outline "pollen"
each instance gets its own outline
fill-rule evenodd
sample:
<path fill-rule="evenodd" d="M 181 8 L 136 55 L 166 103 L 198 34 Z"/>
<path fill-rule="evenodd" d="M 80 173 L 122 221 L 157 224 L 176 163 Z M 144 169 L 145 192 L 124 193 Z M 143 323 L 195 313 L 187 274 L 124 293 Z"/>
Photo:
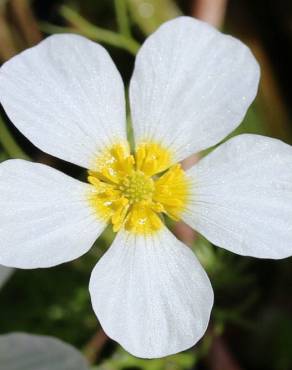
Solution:
<path fill-rule="evenodd" d="M 88 181 L 92 186 L 88 197 L 89 202 L 97 217 L 112 223 L 115 232 L 123 228 L 130 232 L 137 234 L 153 234 L 162 228 L 164 214 L 178 221 L 188 202 L 189 184 L 185 173 L 179 164 L 173 166 L 170 152 L 157 143 L 144 143 L 139 145 L 135 154 L 131 154 L 129 148 L 126 144 L 117 144 L 108 149 L 96 159 L 93 165 L 94 170 L 88 172 Z"/>

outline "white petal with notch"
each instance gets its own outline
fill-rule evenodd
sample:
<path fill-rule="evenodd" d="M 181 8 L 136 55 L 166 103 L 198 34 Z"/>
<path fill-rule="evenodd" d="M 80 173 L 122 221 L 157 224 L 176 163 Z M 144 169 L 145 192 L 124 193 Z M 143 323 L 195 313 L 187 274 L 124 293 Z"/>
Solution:
<path fill-rule="evenodd" d="M 246 255 L 261 258 L 271 258 L 275 259 L 284 258 L 292 255 L 292 147 L 279 140 L 257 135 L 244 134 L 233 138 L 218 147 L 187 172 L 193 182 L 192 194 L 189 206 L 183 217 L 184 221 L 202 234 L 214 244 L 241 255 Z"/>
<path fill-rule="evenodd" d="M 214 145 L 225 137 L 239 125 L 256 94 L 259 80 L 259 68 L 257 62 L 248 48 L 237 39 L 223 34 L 204 22 L 187 17 L 180 17 L 164 24 L 152 35 L 148 38 L 138 53 L 130 86 L 130 97 L 134 131 L 136 143 L 151 140 L 161 143 L 174 151 L 174 160 L 179 161 L 194 153 Z"/>
<path fill-rule="evenodd" d="M 111 145 L 113 141 L 126 141 L 124 87 L 119 73 L 107 52 L 103 47 L 81 36 L 68 34 L 50 36 L 35 47 L 26 50 L 5 63 L 0 70 L 0 101 L 9 117 L 17 128 L 40 149 L 52 155 L 86 168 L 94 167 L 94 159 L 106 146 Z"/>
<path fill-rule="evenodd" d="M 86 198 L 92 186 L 76 180 L 56 170 L 44 165 L 21 160 L 9 160 L 0 164 L 0 264 L 8 266 L 23 268 L 32 268 L 53 266 L 76 258 L 88 251 L 96 239 L 105 227 L 105 222 L 97 219 Z"/>
<path fill-rule="evenodd" d="M 204 334 L 208 324 L 213 301 L 213 292 L 209 279 L 192 251 L 177 239 L 165 228 L 152 236 L 140 236 L 121 231 L 117 236 L 110 248 L 97 264 L 92 273 L 90 284 L 90 290 L 93 307 L 106 333 L 120 344 L 133 355 L 144 358 L 152 358 L 161 357 L 184 350 L 194 345 Z"/>

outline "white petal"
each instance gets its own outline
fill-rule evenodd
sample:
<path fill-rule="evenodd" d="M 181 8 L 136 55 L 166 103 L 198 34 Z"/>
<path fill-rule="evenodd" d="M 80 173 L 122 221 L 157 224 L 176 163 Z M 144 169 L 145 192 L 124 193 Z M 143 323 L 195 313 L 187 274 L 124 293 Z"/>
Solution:
<path fill-rule="evenodd" d="M 208 277 L 191 250 L 181 243 L 165 228 L 153 237 L 136 236 L 125 232 L 120 232 L 111 247 L 98 263 L 93 271 L 90 282 L 90 290 L 93 307 L 106 333 L 112 338 L 121 344 L 127 351 L 136 356 L 144 358 L 152 358 L 161 357 L 184 350 L 194 345 L 203 336 L 209 321 L 210 312 L 213 302 L 213 292 Z"/>
<path fill-rule="evenodd" d="M 120 75 L 110 57 L 103 47 L 80 36 L 64 34 L 49 37 L 38 45 L 21 53 L 10 60 L 3 65 L 0 72 L 0 100 L 8 116 L 20 131 L 40 149 L 52 155 L 90 169 L 97 154 L 113 141 L 121 141 L 126 139 L 124 88 Z"/>
<path fill-rule="evenodd" d="M 244 134 L 231 139 L 220 146 L 204 158 L 188 172 L 194 182 L 193 192 L 190 207 L 183 217 L 184 221 L 200 232 L 213 243 L 238 254 L 264 258 L 282 258 L 292 255 L 292 147 L 278 140 L 261 136 Z"/>
<path fill-rule="evenodd" d="M 90 370 L 87 362 L 80 352 L 70 345 L 55 338 L 45 336 L 33 335 L 22 333 L 13 333 L 0 336 L 0 369 L 3 370 Z"/>
<path fill-rule="evenodd" d="M 20 160 L 9 160 L 0 164 L 0 264 L 22 268 L 48 267 L 72 260 L 87 252 L 105 226 L 104 222 L 97 220 L 85 198 L 90 190 L 90 185 L 78 181 L 47 166 Z"/>
<path fill-rule="evenodd" d="M 147 140 L 157 141 L 174 150 L 175 160 L 183 159 L 191 154 L 216 144 L 232 131 L 242 120 L 257 91 L 259 76 L 259 66 L 248 48 L 235 38 L 222 34 L 206 23 L 187 17 L 180 17 L 164 24 L 151 36 L 147 39 L 138 54 L 130 87 L 130 97 L 136 143 Z"/>

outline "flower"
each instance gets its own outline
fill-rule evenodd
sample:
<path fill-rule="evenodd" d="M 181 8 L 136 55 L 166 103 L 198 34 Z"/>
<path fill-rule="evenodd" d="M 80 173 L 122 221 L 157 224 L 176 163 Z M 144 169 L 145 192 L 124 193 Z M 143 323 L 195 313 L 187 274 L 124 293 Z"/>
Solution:
<path fill-rule="evenodd" d="M 0 165 L 1 242 L 0 251 L 0 264 L 22 268 L 48 267 L 71 260 L 85 253 L 110 222 L 117 234 L 113 244 L 97 264 L 91 275 L 90 290 L 93 307 L 106 333 L 134 355 L 147 358 L 161 357 L 192 347 L 206 331 L 213 302 L 213 292 L 208 278 L 192 251 L 175 238 L 163 223 L 164 215 L 184 221 L 215 244 L 236 253 L 263 258 L 283 258 L 291 254 L 292 228 L 292 148 L 281 141 L 257 135 L 240 135 L 223 143 L 186 172 L 178 162 L 192 154 L 217 144 L 239 125 L 256 94 L 259 80 L 259 67 L 249 49 L 236 39 L 222 34 L 205 23 L 186 17 L 180 17 L 162 25 L 144 44 L 139 51 L 130 85 L 130 101 L 136 150 L 131 154 L 126 135 L 124 89 L 120 75 L 104 48 L 80 36 L 69 34 L 51 36 L 36 46 L 23 52 L 3 65 L 0 75 L 0 98 L 5 111 L 18 129 L 38 147 L 47 153 L 88 169 L 88 183 L 80 182 L 45 165 L 21 160 L 8 160 Z"/>
<path fill-rule="evenodd" d="M 0 334 L 0 359 L 2 369 L 10 370 L 19 368 L 23 370 L 40 370 L 45 368 L 63 370 L 90 370 L 88 363 L 81 353 L 72 346 L 56 338 L 40 335 L 34 335 L 18 332 L 6 334 Z"/>

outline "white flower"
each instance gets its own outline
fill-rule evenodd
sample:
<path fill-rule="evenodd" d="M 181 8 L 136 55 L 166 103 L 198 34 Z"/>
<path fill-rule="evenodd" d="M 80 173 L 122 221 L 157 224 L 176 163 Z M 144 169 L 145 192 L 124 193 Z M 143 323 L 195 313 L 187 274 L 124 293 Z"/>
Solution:
<path fill-rule="evenodd" d="M 0 97 L 5 110 L 18 129 L 38 147 L 47 153 L 89 169 L 88 184 L 80 182 L 44 165 L 20 160 L 10 160 L 0 164 L 0 241 L 0 264 L 22 268 L 48 267 L 74 259 L 87 251 L 109 222 L 118 233 L 112 245 L 95 267 L 90 280 L 90 290 L 93 307 L 106 333 L 134 355 L 149 358 L 165 356 L 193 346 L 205 332 L 213 302 L 213 292 L 208 278 L 192 251 L 176 239 L 163 225 L 163 214 L 183 220 L 217 245 L 240 254 L 264 258 L 284 258 L 292 253 L 292 148 L 281 141 L 256 135 L 241 135 L 227 141 L 185 173 L 176 163 L 193 153 L 215 145 L 237 127 L 257 92 L 260 69 L 249 49 L 236 39 L 222 34 L 205 23 L 182 16 L 164 24 L 145 42 L 138 54 L 130 87 L 130 101 L 137 153 L 130 155 L 126 137 L 124 88 L 120 75 L 104 48 L 78 35 L 55 35 L 10 60 L 0 70 Z"/>
<path fill-rule="evenodd" d="M 17 332 L 3 335 L 0 335 L 0 361 L 2 370 L 14 370 L 16 369 L 27 370 L 90 370 L 86 360 L 79 351 L 70 345 L 57 339 L 52 337 L 22 333 Z"/>

